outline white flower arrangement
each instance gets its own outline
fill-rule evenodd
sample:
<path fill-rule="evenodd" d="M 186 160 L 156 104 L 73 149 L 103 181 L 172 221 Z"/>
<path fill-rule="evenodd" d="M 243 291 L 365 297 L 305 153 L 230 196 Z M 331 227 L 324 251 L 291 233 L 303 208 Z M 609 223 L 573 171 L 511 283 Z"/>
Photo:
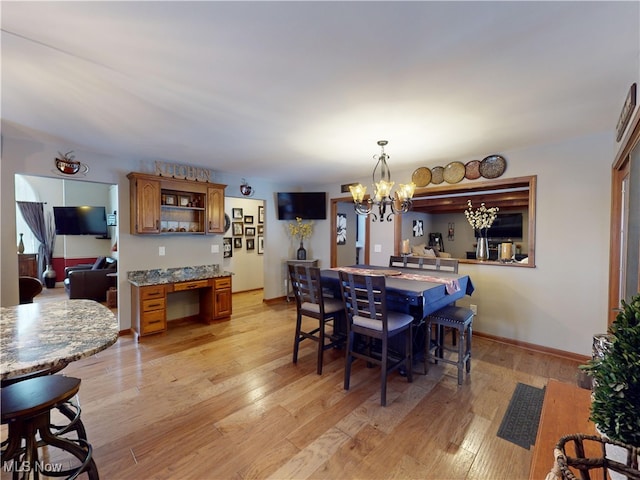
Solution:
<path fill-rule="evenodd" d="M 485 203 L 481 203 L 480 207 L 474 209 L 471 200 L 468 200 L 468 207 L 465 211 L 465 215 L 469 223 L 474 230 L 480 231 L 484 229 L 486 234 L 486 229 L 490 228 L 497 216 L 499 209 L 498 207 L 493 207 L 487 208 Z"/>

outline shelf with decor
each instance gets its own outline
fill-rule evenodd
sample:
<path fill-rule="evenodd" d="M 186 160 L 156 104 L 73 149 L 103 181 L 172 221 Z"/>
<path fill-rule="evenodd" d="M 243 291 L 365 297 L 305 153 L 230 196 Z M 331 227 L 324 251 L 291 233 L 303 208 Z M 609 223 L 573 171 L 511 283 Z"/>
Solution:
<path fill-rule="evenodd" d="M 169 178 L 133 172 L 128 175 L 130 181 L 131 231 L 136 234 L 158 234 L 162 235 L 175 234 L 203 235 L 208 234 L 224 233 L 224 192 L 226 185 Z"/>

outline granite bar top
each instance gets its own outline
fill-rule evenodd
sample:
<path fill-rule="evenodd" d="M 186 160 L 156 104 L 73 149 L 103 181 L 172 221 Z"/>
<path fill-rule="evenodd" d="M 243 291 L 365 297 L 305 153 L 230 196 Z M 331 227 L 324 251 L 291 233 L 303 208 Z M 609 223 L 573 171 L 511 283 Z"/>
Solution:
<path fill-rule="evenodd" d="M 119 330 L 118 321 L 112 311 L 99 303 L 91 300 L 66 300 L 43 303 L 36 303 L 0 308 L 0 349 L 2 353 L 0 363 L 0 378 L 4 379 L 65 365 L 72 361 L 90 356 L 107 348 L 117 341 Z"/>
<path fill-rule="evenodd" d="M 130 271 L 127 276 L 129 282 L 135 286 L 147 286 L 197 280 L 201 280 L 219 277 L 233 276 L 232 272 L 225 271 L 221 271 L 218 264 L 213 265 L 207 265 L 173 268 Z"/>

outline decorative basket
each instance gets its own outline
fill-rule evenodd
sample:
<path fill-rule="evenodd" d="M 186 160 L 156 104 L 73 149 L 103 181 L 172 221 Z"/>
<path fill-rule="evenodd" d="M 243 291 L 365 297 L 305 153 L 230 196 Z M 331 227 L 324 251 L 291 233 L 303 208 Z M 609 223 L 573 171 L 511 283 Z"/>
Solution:
<path fill-rule="evenodd" d="M 598 469 L 597 475 L 593 478 L 609 478 L 609 473 L 614 472 L 623 475 L 629 480 L 640 480 L 640 472 L 638 465 L 640 454 L 640 448 L 627 445 L 623 443 L 595 435 L 574 434 L 561 437 L 554 450 L 555 463 L 553 468 L 545 480 L 591 480 L 590 471 Z M 607 457 L 606 450 L 606 444 L 619 446 L 626 451 L 626 463 L 620 463 Z M 585 452 L 597 452 L 601 453 L 599 457 L 585 458 Z M 570 453 L 569 457 L 565 451 L 571 448 Z"/>

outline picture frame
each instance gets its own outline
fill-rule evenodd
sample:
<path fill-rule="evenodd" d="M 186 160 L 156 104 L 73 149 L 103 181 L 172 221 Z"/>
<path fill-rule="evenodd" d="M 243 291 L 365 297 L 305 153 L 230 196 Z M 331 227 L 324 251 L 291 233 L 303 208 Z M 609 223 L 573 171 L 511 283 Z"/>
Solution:
<path fill-rule="evenodd" d="M 254 217 L 251 215 L 245 215 L 244 218 L 244 223 L 247 224 L 253 224 L 254 222 Z"/>
<path fill-rule="evenodd" d="M 257 237 L 257 253 L 260 254 L 264 254 L 264 236 L 260 235 L 258 236 Z"/>
<path fill-rule="evenodd" d="M 254 250 L 255 248 L 255 239 L 251 238 L 247 238 L 249 239 L 246 239 L 246 249 L 249 250 Z"/>
<path fill-rule="evenodd" d="M 413 220 L 413 237 L 420 237 L 424 236 L 424 230 L 423 221 L 421 220 Z"/>
<path fill-rule="evenodd" d="M 233 255 L 232 238 L 230 237 L 223 237 L 223 258 L 231 258 Z"/>
<path fill-rule="evenodd" d="M 165 205 L 169 205 L 173 206 L 177 205 L 177 200 L 176 195 L 169 194 L 165 194 L 164 196 L 163 194 L 163 202 Z"/>
<path fill-rule="evenodd" d="M 264 225 L 260 224 L 258 224 L 257 227 L 257 234 L 259 235 L 263 235 L 264 233 Z"/>
<path fill-rule="evenodd" d="M 235 249 L 241 249 L 242 247 L 242 238 L 240 237 L 234 237 L 233 240 L 233 245 Z"/>
<path fill-rule="evenodd" d="M 262 206 L 258 206 L 258 222 L 259 224 L 263 224 L 264 222 L 264 206 L 260 205 Z"/>
<path fill-rule="evenodd" d="M 243 209 L 241 208 L 232 208 L 232 219 L 237 220 L 243 220 Z"/>
<path fill-rule="evenodd" d="M 243 235 L 244 225 L 242 222 L 232 222 L 232 230 L 233 236 L 241 236 Z"/>
<path fill-rule="evenodd" d="M 254 236 L 256 235 L 255 231 L 255 227 L 245 227 L 245 236 Z"/>
<path fill-rule="evenodd" d="M 336 241 L 337 245 L 345 245 L 347 236 L 347 219 L 346 214 L 338 213 L 336 223 Z"/>
<path fill-rule="evenodd" d="M 189 206 L 190 201 L 191 201 L 189 196 L 185 196 L 181 195 L 179 197 L 179 206 L 185 207 Z"/>

